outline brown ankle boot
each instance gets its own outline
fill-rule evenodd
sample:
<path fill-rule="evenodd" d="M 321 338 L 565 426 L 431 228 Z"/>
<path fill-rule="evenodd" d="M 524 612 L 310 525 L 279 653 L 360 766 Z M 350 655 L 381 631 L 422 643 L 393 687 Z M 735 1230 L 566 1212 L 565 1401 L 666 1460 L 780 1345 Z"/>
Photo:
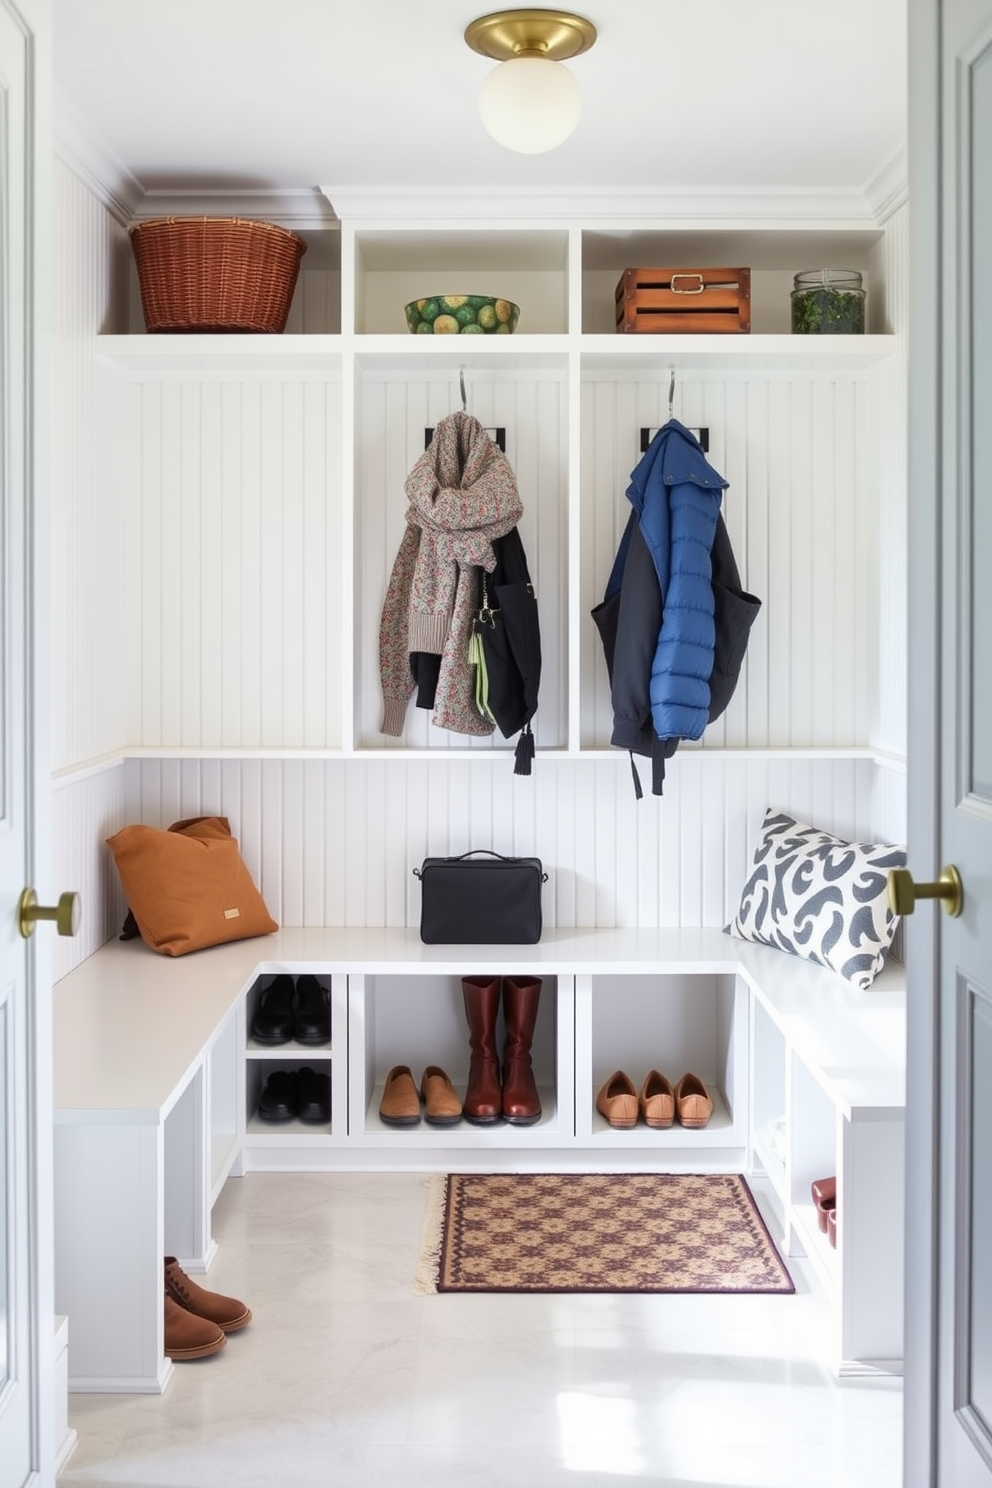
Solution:
<path fill-rule="evenodd" d="M 502 1104 L 499 1065 L 496 1053 L 496 1024 L 499 1006 L 500 982 L 498 977 L 467 977 L 462 980 L 465 1009 L 470 1032 L 471 1059 L 468 1086 L 463 1106 L 463 1114 L 468 1121 L 477 1124 L 489 1124 L 499 1120 Z"/>
<path fill-rule="evenodd" d="M 192 1314 L 166 1292 L 164 1298 L 164 1353 L 175 1361 L 180 1361 L 201 1358 L 217 1352 L 227 1344 L 226 1336 L 220 1326 L 207 1319 Z"/>
<path fill-rule="evenodd" d="M 207 1320 L 222 1329 L 225 1334 L 239 1330 L 251 1321 L 252 1313 L 242 1301 L 224 1295 L 208 1291 L 192 1281 L 182 1269 L 175 1257 L 167 1256 L 164 1261 L 165 1292 L 167 1297 L 194 1316 Z"/>
<path fill-rule="evenodd" d="M 503 978 L 503 1002 L 506 1032 L 503 1060 L 502 1112 L 505 1120 L 512 1124 L 531 1125 L 541 1117 L 541 1105 L 532 1070 L 531 1049 L 542 983 L 541 979 L 529 977 Z"/>

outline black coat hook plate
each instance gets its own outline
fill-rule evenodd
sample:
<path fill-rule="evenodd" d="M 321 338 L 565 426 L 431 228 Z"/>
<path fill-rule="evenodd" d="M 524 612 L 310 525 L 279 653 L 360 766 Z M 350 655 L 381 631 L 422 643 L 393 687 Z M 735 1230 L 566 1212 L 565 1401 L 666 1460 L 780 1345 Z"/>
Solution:
<path fill-rule="evenodd" d="M 640 453 L 646 453 L 653 437 L 658 432 L 656 428 L 646 427 L 640 427 Z M 689 430 L 697 437 L 704 452 L 709 452 L 709 427 L 696 427 Z"/>
<path fill-rule="evenodd" d="M 487 427 L 486 431 L 504 454 L 506 453 L 506 431 L 505 427 Z M 434 431 L 433 427 L 425 428 L 424 449 L 429 447 Z"/>

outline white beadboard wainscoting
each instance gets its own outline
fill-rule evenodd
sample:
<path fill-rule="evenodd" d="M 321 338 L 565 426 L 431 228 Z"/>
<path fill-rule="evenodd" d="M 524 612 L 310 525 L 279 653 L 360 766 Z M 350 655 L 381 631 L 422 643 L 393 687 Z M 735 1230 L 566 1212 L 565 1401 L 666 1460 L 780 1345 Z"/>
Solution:
<path fill-rule="evenodd" d="M 128 427 L 133 431 L 129 472 L 128 566 L 133 578 L 127 691 L 132 701 L 127 740 L 140 747 L 333 748 L 342 744 L 342 659 L 353 624 L 350 614 L 350 565 L 343 559 L 340 380 L 170 380 L 125 384 Z"/>
<path fill-rule="evenodd" d="M 711 463 L 729 483 L 721 504 L 745 588 L 763 601 L 752 631 L 740 685 L 725 715 L 706 731 L 702 747 L 820 746 L 837 747 L 868 744 L 876 670 L 878 623 L 873 576 L 877 565 L 878 478 L 874 436 L 878 382 L 876 375 L 779 374 L 683 374 L 677 379 L 675 413 L 685 425 L 709 429 Z M 587 617 L 590 609 L 602 599 L 617 545 L 631 507 L 623 495 L 638 457 L 640 427 L 656 428 L 667 420 L 668 376 L 650 381 L 601 376 L 585 381 L 582 406 L 581 623 L 582 744 L 588 747 L 609 744 L 611 720 L 608 680 L 599 639 Z"/>
<path fill-rule="evenodd" d="M 454 854 L 480 847 L 542 859 L 550 875 L 543 897 L 545 924 L 562 928 L 711 926 L 726 923 L 736 909 L 764 812 L 769 805 L 849 839 L 905 841 L 905 769 L 897 762 L 882 766 L 868 759 L 730 755 L 683 749 L 670 763 L 664 797 L 650 796 L 649 772 L 641 765 L 645 799 L 636 801 L 627 756 L 565 760 L 538 757 L 532 778 L 514 777 L 510 753 L 462 760 L 132 759 L 56 783 L 54 821 L 57 882 L 81 891 L 83 926 L 76 940 L 57 940 L 57 975 L 62 976 L 119 931 L 126 905 L 105 839 L 129 821 L 160 826 L 197 814 L 225 814 L 273 917 L 287 926 L 417 926 L 421 892 L 411 870 L 426 856 Z"/>
<path fill-rule="evenodd" d="M 417 926 L 421 892 L 411 870 L 426 857 L 483 848 L 541 858 L 550 875 L 544 894 L 545 923 L 559 928 L 708 926 L 726 923 L 736 908 L 764 811 L 772 805 L 840 835 L 865 839 L 874 835 L 878 768 L 869 759 L 736 757 L 684 750 L 671 761 L 665 796 L 635 800 L 628 759 L 538 760 L 531 778 L 514 777 L 510 754 L 456 761 L 195 759 L 135 759 L 57 789 L 60 880 L 83 891 L 86 936 L 60 948 L 76 962 L 118 930 L 124 907 L 104 839 L 127 821 L 162 827 L 197 814 L 225 814 L 274 918 L 289 926 Z"/>
<path fill-rule="evenodd" d="M 139 748 L 337 748 L 352 735 L 358 748 L 464 749 L 473 743 L 434 728 L 411 707 L 402 741 L 379 734 L 378 626 L 387 580 L 405 526 L 405 477 L 423 449 L 424 431 L 453 408 L 451 382 L 384 374 L 363 379 L 358 402 L 352 522 L 343 511 L 340 390 L 336 382 L 280 379 L 143 381 L 128 385 L 128 410 L 137 445 L 129 472 L 129 569 L 133 576 L 129 691 L 135 702 L 128 739 Z M 876 374 L 695 374 L 679 385 L 679 413 L 685 422 L 710 428 L 712 464 L 730 481 L 723 507 L 745 586 L 762 599 L 740 687 L 724 718 L 707 732 L 702 747 L 866 747 L 872 739 L 878 700 L 880 475 L 875 433 L 882 387 Z M 567 399 L 560 376 L 511 371 L 472 382 L 472 406 L 486 425 L 503 425 L 524 508 L 521 529 L 538 597 L 544 666 L 535 732 L 539 748 L 608 747 L 612 722 L 605 665 L 590 611 L 601 599 L 629 507 L 624 494 L 637 460 L 639 427 L 657 427 L 666 418 L 667 379 L 588 376 L 582 386 L 580 499 L 570 508 L 566 486 Z M 573 689 L 581 733 L 577 742 L 568 731 Z M 578 669 L 570 670 L 570 634 L 578 633 Z M 568 558 L 578 553 L 578 572 L 570 583 Z"/>

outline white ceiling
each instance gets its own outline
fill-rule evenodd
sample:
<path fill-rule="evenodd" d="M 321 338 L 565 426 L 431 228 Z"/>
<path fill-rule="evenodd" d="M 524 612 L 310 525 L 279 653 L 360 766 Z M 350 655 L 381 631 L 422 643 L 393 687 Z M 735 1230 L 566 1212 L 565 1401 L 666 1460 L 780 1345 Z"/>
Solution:
<path fill-rule="evenodd" d="M 478 118 L 477 91 L 492 63 L 466 48 L 464 26 L 487 9 L 468 0 L 54 0 L 57 118 L 64 148 L 100 159 L 132 211 L 150 194 L 296 192 L 325 187 L 333 202 L 357 191 L 379 196 L 458 193 L 539 201 L 568 193 L 631 200 L 794 199 L 839 217 L 875 207 L 904 163 L 906 124 L 906 0 L 590 0 L 578 7 L 599 29 L 595 48 L 570 64 L 583 89 L 584 115 L 571 140 L 542 157 L 512 154 L 488 138 Z"/>

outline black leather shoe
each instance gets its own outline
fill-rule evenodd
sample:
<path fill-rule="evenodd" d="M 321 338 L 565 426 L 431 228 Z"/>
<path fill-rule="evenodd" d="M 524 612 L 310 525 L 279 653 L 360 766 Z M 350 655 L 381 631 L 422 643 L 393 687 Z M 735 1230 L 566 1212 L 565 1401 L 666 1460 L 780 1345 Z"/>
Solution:
<path fill-rule="evenodd" d="M 306 1065 L 298 1069 L 298 1116 L 301 1121 L 326 1124 L 330 1122 L 330 1076 L 325 1073 L 318 1073 Z"/>
<path fill-rule="evenodd" d="M 292 977 L 287 974 L 275 976 L 273 981 L 262 993 L 251 1027 L 251 1035 L 257 1042 L 270 1045 L 282 1044 L 291 1041 L 294 1031 L 295 988 Z"/>
<path fill-rule="evenodd" d="M 277 1071 L 268 1076 L 258 1103 L 258 1114 L 261 1119 L 274 1122 L 291 1120 L 297 1115 L 299 1103 L 299 1084 L 297 1071 Z"/>
<path fill-rule="evenodd" d="M 297 998 L 294 1019 L 295 1039 L 300 1043 L 313 1046 L 327 1044 L 331 1037 L 329 1006 L 323 988 L 314 975 L 304 974 L 299 977 L 296 984 Z"/>

